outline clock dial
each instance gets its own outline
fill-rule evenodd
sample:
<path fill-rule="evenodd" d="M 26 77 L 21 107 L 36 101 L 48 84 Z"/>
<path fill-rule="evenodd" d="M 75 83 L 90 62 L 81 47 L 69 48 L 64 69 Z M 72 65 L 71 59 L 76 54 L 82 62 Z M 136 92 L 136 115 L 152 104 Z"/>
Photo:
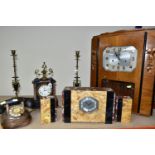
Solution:
<path fill-rule="evenodd" d="M 24 107 L 22 103 L 21 105 L 17 105 L 11 106 L 9 110 L 9 114 L 13 117 L 17 117 L 21 116 L 24 112 Z"/>
<path fill-rule="evenodd" d="M 112 72 L 116 71 L 127 72 L 131 72 L 136 68 L 137 60 L 137 49 L 133 46 L 121 46 L 119 47 L 107 47 L 107 48 L 103 50 L 103 67 L 105 70 L 114 71 Z"/>
<path fill-rule="evenodd" d="M 46 85 L 41 85 L 38 90 L 39 95 L 43 97 L 49 96 L 51 93 L 52 89 L 52 85 L 50 84 Z"/>
<path fill-rule="evenodd" d="M 92 112 L 98 109 L 98 101 L 94 98 L 90 97 L 86 97 L 80 100 L 80 105 L 79 103 L 80 107 L 80 111 L 81 110 L 84 112 L 88 112 L 86 113 L 91 112 Z"/>

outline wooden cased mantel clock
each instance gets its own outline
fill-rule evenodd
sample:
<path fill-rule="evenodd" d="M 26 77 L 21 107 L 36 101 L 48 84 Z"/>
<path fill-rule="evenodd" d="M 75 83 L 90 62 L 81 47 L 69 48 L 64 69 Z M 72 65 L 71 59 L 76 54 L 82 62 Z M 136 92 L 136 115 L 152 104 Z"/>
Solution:
<path fill-rule="evenodd" d="M 96 36 L 95 35 L 92 39 L 91 66 L 91 87 L 111 87 L 115 91 L 117 96 L 131 96 L 133 99 L 133 112 L 138 113 L 149 116 L 152 112 L 154 91 L 155 71 L 155 29 L 142 29 L 138 30 L 133 30 L 119 31 L 110 33 L 106 33 Z"/>
<path fill-rule="evenodd" d="M 38 107 L 39 109 L 40 105 L 40 99 L 49 97 L 50 96 L 55 96 L 56 101 L 57 100 L 56 95 L 56 81 L 52 78 L 53 70 L 51 68 L 47 69 L 47 67 L 45 63 L 45 61 L 42 66 L 42 69 L 41 74 L 40 74 L 38 69 L 35 70 L 35 73 L 37 77 L 32 81 L 34 89 L 34 99 L 36 103 L 36 108 Z M 40 75 L 42 75 L 41 79 L 40 77 L 39 79 Z"/>

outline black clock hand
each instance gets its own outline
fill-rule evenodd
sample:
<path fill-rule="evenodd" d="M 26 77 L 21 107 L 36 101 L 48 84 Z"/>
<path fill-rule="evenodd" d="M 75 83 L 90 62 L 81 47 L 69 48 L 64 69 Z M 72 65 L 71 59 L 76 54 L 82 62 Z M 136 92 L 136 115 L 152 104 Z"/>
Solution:
<path fill-rule="evenodd" d="M 46 91 L 46 88 L 44 86 L 44 91 Z"/>
<path fill-rule="evenodd" d="M 119 60 L 120 60 L 120 56 L 119 58 L 120 54 L 117 54 L 115 51 L 115 55 L 118 59 Z"/>

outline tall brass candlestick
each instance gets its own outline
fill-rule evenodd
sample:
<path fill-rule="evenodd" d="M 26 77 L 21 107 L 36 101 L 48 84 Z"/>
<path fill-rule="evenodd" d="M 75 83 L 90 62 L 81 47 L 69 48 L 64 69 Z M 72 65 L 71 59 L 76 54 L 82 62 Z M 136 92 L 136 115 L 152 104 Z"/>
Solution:
<path fill-rule="evenodd" d="M 17 55 L 16 54 L 16 50 L 11 50 L 11 54 L 13 55 L 11 55 L 13 58 L 13 63 L 14 73 L 14 77 L 11 78 L 13 78 L 12 83 L 12 85 L 14 89 L 16 98 L 18 97 L 18 96 L 20 85 L 18 78 L 19 78 L 17 75 L 17 70 L 16 63 L 16 59 Z"/>
<path fill-rule="evenodd" d="M 80 51 L 75 51 L 75 56 L 76 64 L 75 68 L 76 67 L 74 81 L 73 82 L 73 86 L 76 87 L 80 87 L 81 85 L 81 81 L 78 79 L 80 79 L 79 74 L 79 61 L 80 55 Z"/>

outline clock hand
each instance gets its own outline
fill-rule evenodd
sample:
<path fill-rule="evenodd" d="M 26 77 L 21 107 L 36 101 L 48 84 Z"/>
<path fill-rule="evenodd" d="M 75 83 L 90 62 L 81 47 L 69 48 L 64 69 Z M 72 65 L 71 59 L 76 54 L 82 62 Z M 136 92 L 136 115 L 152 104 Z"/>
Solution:
<path fill-rule="evenodd" d="M 46 87 L 44 85 L 44 91 L 46 91 Z"/>
<path fill-rule="evenodd" d="M 117 54 L 115 51 L 115 55 L 118 59 L 119 60 L 120 60 L 120 56 L 119 58 L 120 54 Z"/>

